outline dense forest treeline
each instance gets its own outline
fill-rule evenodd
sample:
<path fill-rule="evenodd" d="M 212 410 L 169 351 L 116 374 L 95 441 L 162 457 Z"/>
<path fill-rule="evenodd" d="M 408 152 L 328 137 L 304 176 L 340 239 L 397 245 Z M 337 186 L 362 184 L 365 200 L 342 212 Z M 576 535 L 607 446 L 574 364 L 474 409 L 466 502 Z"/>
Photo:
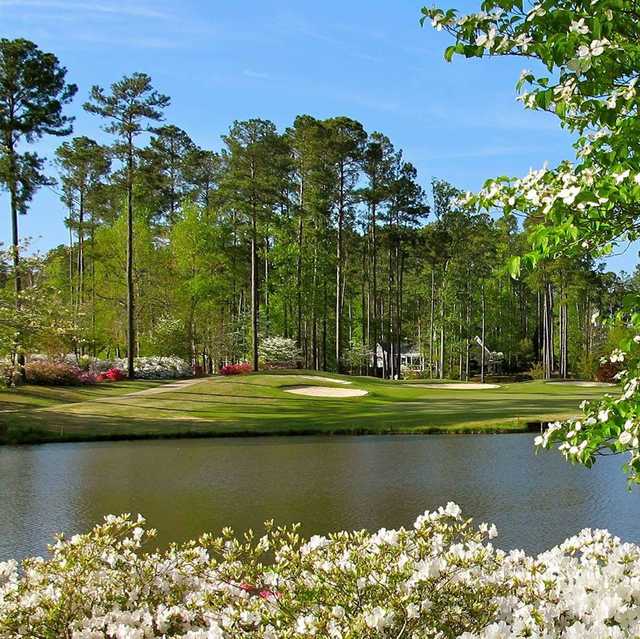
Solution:
<path fill-rule="evenodd" d="M 508 373 L 538 365 L 544 375 L 592 374 L 606 337 L 591 325 L 594 312 L 609 313 L 635 280 L 624 281 L 587 260 L 549 262 L 516 282 L 502 268 L 509 257 L 525 251 L 527 230 L 513 216 L 497 219 L 461 207 L 459 190 L 442 180 L 433 179 L 425 189 L 425 179 L 384 133 L 366 131 L 361 123 L 344 116 L 321 120 L 301 114 L 282 132 L 269 120 L 254 119 L 232 123 L 218 152 L 197 147 L 187 132 L 162 120 L 170 99 L 154 90 L 148 75 L 134 74 L 105 89 L 94 87 L 84 108 L 101 119 L 106 136 L 97 141 L 81 135 L 63 141 L 56 153 L 57 180 L 39 180 L 58 192 L 68 210 L 69 244 L 16 263 L 18 247 L 4 253 L 2 278 L 4 351 L 15 359 L 34 350 L 110 356 L 176 354 L 211 372 L 225 362 L 250 360 L 257 370 L 260 339 L 280 335 L 296 341 L 304 368 L 361 372 L 392 377 L 407 374 L 402 357 L 411 351 L 413 365 L 431 376 L 468 378 L 489 365 Z"/>

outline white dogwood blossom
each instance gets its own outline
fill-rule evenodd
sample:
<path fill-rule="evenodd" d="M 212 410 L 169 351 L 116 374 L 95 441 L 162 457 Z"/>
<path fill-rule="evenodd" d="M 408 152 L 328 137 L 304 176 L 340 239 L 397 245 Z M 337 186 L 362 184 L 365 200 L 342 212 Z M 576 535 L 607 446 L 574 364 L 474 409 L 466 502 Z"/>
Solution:
<path fill-rule="evenodd" d="M 589 28 L 586 24 L 584 18 L 580 18 L 580 19 L 576 21 L 572 21 L 568 30 L 573 33 L 577 33 L 583 35 L 589 33 Z"/>

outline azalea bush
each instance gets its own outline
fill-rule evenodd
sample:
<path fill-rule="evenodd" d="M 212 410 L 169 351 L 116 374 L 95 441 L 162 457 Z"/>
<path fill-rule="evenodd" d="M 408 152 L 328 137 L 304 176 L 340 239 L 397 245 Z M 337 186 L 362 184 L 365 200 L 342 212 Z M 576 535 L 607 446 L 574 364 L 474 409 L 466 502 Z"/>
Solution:
<path fill-rule="evenodd" d="M 80 384 L 85 385 L 92 385 L 97 383 L 101 380 L 98 379 L 99 376 L 93 372 L 79 369 L 77 373 L 77 378 Z"/>
<path fill-rule="evenodd" d="M 57 385 L 68 386 L 95 383 L 95 378 L 90 379 L 78 368 L 62 362 L 57 362 L 35 361 L 27 364 L 24 370 L 26 383 L 37 385 Z"/>
<path fill-rule="evenodd" d="M 445 508 L 422 514 L 410 529 L 346 532 L 303 539 L 297 527 L 279 528 L 268 522 L 261 537 L 249 532 L 238 538 L 230 529 L 161 551 L 145 551 L 156 531 L 145 529 L 143 517 L 111 516 L 87 534 L 58 538 L 47 557 L 0 563 L 0 637 L 63 637 L 71 639 L 140 639 L 179 637 L 186 639 L 307 639 L 311 637 L 351 639 L 502 639 L 524 637 L 576 639 L 630 639 L 640 634 L 640 604 L 637 596 L 640 579 L 640 547 L 622 542 L 605 531 L 585 531 L 535 558 L 520 551 L 505 552 L 495 549 L 490 541 L 496 534 L 495 527 L 464 519 L 458 506 L 450 502 Z"/>
<path fill-rule="evenodd" d="M 98 374 L 96 377 L 97 381 L 102 382 L 108 381 L 109 382 L 116 382 L 121 381 L 127 378 L 127 374 L 122 370 L 118 368 L 111 368 L 103 373 Z"/>
<path fill-rule="evenodd" d="M 137 378 L 145 379 L 174 379 L 191 377 L 193 373 L 191 364 L 184 359 L 174 356 L 168 357 L 139 357 L 134 359 L 134 366 Z"/>
<path fill-rule="evenodd" d="M 253 368 L 250 363 L 244 362 L 245 363 L 225 364 L 219 369 L 219 373 L 224 376 L 230 376 L 246 374 L 252 372 Z"/>

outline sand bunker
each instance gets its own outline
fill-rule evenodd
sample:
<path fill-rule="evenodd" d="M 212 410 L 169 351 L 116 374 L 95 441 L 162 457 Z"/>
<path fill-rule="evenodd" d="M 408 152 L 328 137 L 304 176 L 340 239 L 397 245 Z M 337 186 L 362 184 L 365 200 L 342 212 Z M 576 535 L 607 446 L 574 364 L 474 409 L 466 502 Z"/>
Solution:
<path fill-rule="evenodd" d="M 353 383 L 353 382 L 345 380 L 341 380 L 327 377 L 316 376 L 306 375 L 302 375 L 298 376 L 304 379 L 322 381 L 326 382 L 330 382 L 338 384 L 349 385 Z"/>
<path fill-rule="evenodd" d="M 444 383 L 440 384 L 414 384 L 406 385 L 406 388 L 413 388 L 418 387 L 418 388 L 441 389 L 464 390 L 483 390 L 496 389 L 500 388 L 500 385 L 487 383 L 483 384 L 477 383 Z"/>
<path fill-rule="evenodd" d="M 548 384 L 559 385 L 568 385 L 586 387 L 608 387 L 615 386 L 615 384 L 608 383 L 604 382 L 600 382 L 571 380 L 564 381 L 551 381 L 547 382 Z"/>
<path fill-rule="evenodd" d="M 301 386 L 299 387 L 291 387 L 283 390 L 288 393 L 316 397 L 331 397 L 335 398 L 356 397 L 367 395 L 367 391 L 359 389 L 333 388 L 317 386 Z"/>

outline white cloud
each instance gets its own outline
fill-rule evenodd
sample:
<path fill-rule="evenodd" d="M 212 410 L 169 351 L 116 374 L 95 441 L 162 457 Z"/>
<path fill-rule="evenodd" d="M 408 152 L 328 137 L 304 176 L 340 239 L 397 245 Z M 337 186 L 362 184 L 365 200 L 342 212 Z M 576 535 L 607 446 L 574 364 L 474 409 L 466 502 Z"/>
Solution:
<path fill-rule="evenodd" d="M 245 77 L 256 79 L 260 79 L 264 80 L 270 77 L 268 73 L 256 71 L 250 69 L 246 69 L 242 72 Z"/>
<path fill-rule="evenodd" d="M 477 158 L 502 157 L 509 157 L 523 155 L 527 155 L 534 153 L 544 152 L 549 149 L 539 146 L 528 146 L 522 145 L 506 146 L 494 145 L 473 149 L 431 154 L 427 152 L 422 156 L 426 161 L 441 160 L 472 159 Z"/>
<path fill-rule="evenodd" d="M 186 45 L 171 37 L 156 37 L 138 36 L 123 34 L 118 35 L 113 33 L 103 34 L 89 31 L 73 35 L 77 41 L 97 45 L 119 46 L 143 49 L 176 49 L 184 47 Z"/>
<path fill-rule="evenodd" d="M 91 2 L 60 0 L 0 0 L 0 8 L 29 8 L 48 9 L 60 11 L 100 14 L 107 14 L 117 16 L 142 17 L 146 18 L 167 19 L 170 15 L 150 6 L 145 5 L 138 2 Z"/>

